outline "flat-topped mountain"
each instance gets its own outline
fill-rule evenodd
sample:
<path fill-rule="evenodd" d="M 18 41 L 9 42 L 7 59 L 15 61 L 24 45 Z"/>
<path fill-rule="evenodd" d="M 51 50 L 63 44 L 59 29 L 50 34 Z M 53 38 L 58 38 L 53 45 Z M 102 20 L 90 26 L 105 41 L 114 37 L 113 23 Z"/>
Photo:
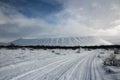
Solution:
<path fill-rule="evenodd" d="M 102 39 L 101 39 L 97 37 L 62 37 L 58 38 L 47 38 L 33 39 L 19 39 L 12 42 L 10 42 L 16 45 L 20 45 L 24 46 L 28 45 L 26 46 L 31 45 L 36 45 L 51 46 L 88 46 L 103 45 L 110 45 L 111 43 Z"/>

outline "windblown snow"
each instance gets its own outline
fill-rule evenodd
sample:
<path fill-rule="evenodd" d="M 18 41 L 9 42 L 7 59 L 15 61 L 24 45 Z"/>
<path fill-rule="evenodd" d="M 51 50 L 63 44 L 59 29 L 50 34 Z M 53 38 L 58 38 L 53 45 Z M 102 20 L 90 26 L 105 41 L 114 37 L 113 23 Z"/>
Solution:
<path fill-rule="evenodd" d="M 103 45 L 110 45 L 111 43 L 102 39 L 101 39 L 97 37 L 93 37 L 89 36 L 90 37 L 68 37 L 54 38 L 48 38 L 34 39 L 19 39 L 12 42 L 13 44 L 20 45 L 43 45 L 46 46 L 44 45 L 51 46 L 88 46 Z"/>
<path fill-rule="evenodd" d="M 106 72 L 102 62 L 102 57 L 103 56 L 107 55 L 105 54 L 100 54 L 101 50 L 95 50 L 89 51 L 81 50 L 80 53 L 78 53 L 76 52 L 80 49 L 74 50 L 70 50 L 56 49 L 48 50 L 50 49 L 45 50 L 39 49 L 40 50 L 20 49 L 13 50 L 5 49 L 0 49 L 0 80 L 120 80 L 120 69 L 117 69 L 118 73 L 116 75 L 110 74 Z M 97 57 L 100 56 L 101 56 L 101 57 Z"/>

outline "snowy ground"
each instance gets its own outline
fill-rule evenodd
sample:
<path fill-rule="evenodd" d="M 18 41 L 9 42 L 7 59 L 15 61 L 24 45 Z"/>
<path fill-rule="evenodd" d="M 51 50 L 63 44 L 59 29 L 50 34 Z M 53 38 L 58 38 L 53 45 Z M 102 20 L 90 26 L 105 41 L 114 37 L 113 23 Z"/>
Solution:
<path fill-rule="evenodd" d="M 12 50 L 4 49 L 0 49 L 0 80 L 120 80 L 120 68 L 112 67 L 108 67 L 114 71 L 114 73 L 107 73 L 106 71 L 107 67 L 103 66 L 103 62 L 102 62 L 105 57 L 109 55 L 107 54 L 102 54 L 100 53 L 104 50 L 97 50 L 87 51 L 83 50 L 79 53 L 76 52 L 79 50 L 57 50 L 59 49 L 51 50 L 32 50 L 26 49 L 24 50 L 20 49 Z M 105 53 L 108 53 L 108 51 L 105 51 Z M 110 50 L 109 52 L 111 52 Z"/>

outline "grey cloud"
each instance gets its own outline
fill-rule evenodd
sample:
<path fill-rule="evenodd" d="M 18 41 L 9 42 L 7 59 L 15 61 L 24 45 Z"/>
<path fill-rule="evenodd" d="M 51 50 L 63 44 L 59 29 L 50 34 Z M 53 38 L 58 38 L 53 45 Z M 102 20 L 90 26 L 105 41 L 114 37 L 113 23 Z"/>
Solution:
<path fill-rule="evenodd" d="M 66 36 L 87 36 L 91 35 L 96 36 L 103 36 L 101 35 L 110 36 L 119 36 L 120 30 L 120 24 L 119 22 L 120 18 L 118 14 L 119 14 L 120 10 L 120 6 L 118 5 L 120 2 L 119 0 L 113 0 L 115 1 L 109 0 L 65 0 L 67 1 L 61 0 L 45 0 L 45 3 L 55 5 L 57 2 L 62 4 L 64 8 L 61 10 L 53 14 L 49 15 L 45 18 L 44 19 L 39 17 L 30 17 L 26 16 L 20 12 L 15 9 L 14 7 L 4 3 L 0 8 L 0 35 L 1 41 L 8 39 L 15 39 L 23 37 L 33 37 L 37 38 L 41 37 Z M 33 12 L 35 12 L 34 9 Z M 50 21 L 50 22 L 47 21 L 51 20 Z"/>
<path fill-rule="evenodd" d="M 47 23 L 43 20 L 35 18 L 28 18 L 15 10 L 14 8 L 8 5 L 4 4 L 3 4 L 1 8 L 0 6 L 0 39 L 1 41 L 4 40 L 11 38 L 15 39 L 23 37 L 26 37 L 31 35 L 35 36 L 36 34 L 45 33 L 43 32 L 47 32 L 51 29 L 49 27 L 51 26 L 47 25 Z"/>

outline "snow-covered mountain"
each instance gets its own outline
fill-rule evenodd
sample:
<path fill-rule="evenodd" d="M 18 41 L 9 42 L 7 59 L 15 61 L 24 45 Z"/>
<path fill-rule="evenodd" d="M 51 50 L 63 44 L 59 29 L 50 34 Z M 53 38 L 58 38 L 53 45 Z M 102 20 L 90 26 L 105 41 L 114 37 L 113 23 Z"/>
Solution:
<path fill-rule="evenodd" d="M 110 45 L 111 43 L 102 39 L 101 39 L 97 37 L 62 37 L 58 38 L 48 38 L 34 39 L 19 39 L 12 42 L 13 44 L 18 45 L 42 45 L 47 46 L 45 45 L 50 46 L 87 46 L 102 45 Z"/>

